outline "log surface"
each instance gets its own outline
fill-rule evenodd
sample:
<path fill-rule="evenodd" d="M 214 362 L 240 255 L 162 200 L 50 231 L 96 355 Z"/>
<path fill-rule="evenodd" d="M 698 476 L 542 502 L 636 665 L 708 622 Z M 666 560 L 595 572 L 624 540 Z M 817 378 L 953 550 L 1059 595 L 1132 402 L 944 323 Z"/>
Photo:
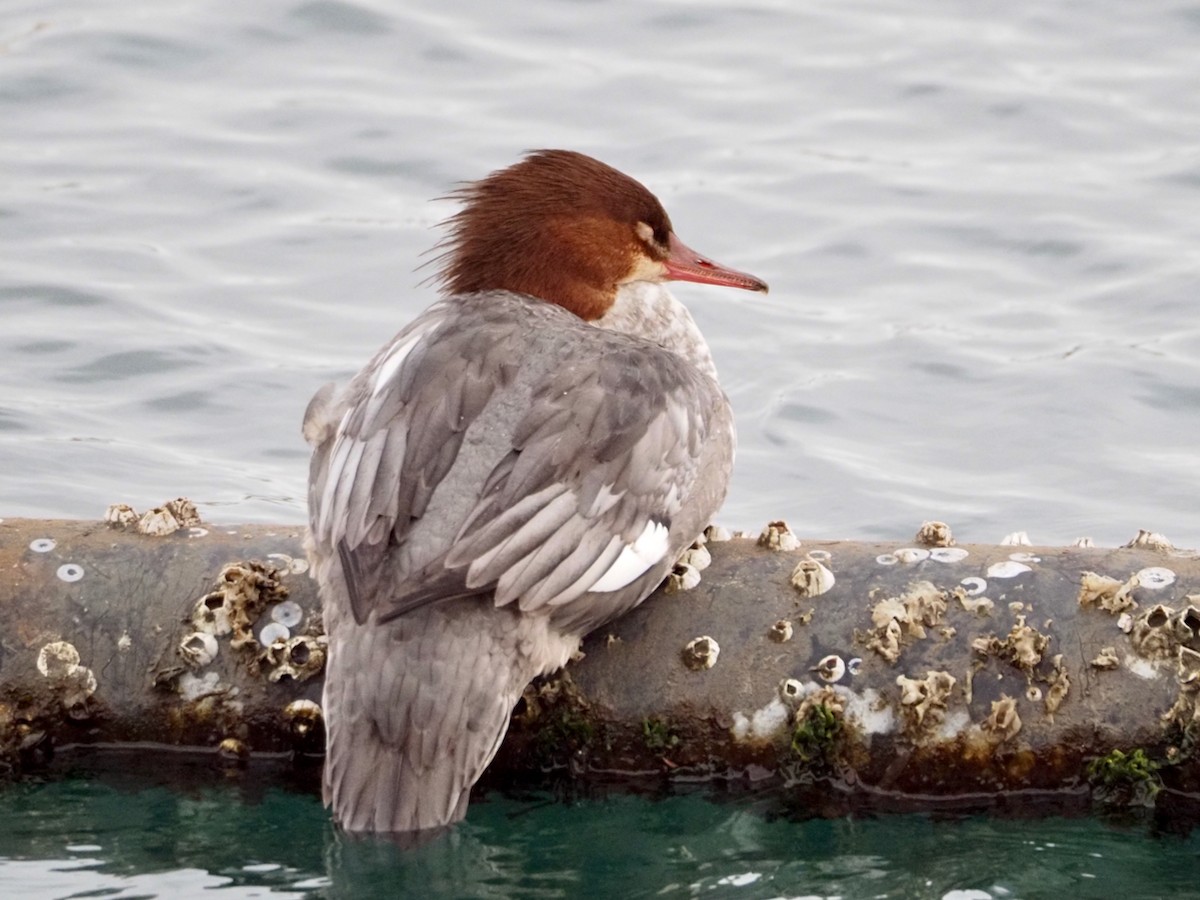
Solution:
<path fill-rule="evenodd" d="M 854 789 L 946 798 L 1024 790 L 1068 790 L 1086 783 L 1088 763 L 1116 749 L 1142 749 L 1154 763 L 1155 778 L 1177 792 L 1197 789 L 1194 737 L 1200 726 L 1200 559 L 1190 552 L 1148 548 L 1099 549 L 968 545 L 934 550 L 909 544 L 804 541 L 798 549 L 777 550 L 742 538 L 707 545 L 713 560 L 694 589 L 658 593 L 630 614 L 589 637 L 565 676 L 538 682 L 527 692 L 492 774 L 567 765 L 582 771 L 698 777 L 772 773 L 781 786 L 827 776 Z M 226 755 L 319 752 L 323 741 L 319 711 L 324 646 L 318 601 L 304 561 L 302 528 L 204 525 L 153 538 L 98 523 L 9 519 L 0 523 L 0 762 L 15 772 L 35 767 L 63 746 L 147 744 L 219 749 Z"/>

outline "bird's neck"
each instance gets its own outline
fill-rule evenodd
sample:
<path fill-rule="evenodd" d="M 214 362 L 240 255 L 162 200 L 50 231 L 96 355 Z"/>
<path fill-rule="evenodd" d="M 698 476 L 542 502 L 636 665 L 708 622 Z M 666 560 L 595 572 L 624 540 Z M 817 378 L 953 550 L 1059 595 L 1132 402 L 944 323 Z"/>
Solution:
<path fill-rule="evenodd" d="M 592 324 L 610 330 L 640 337 L 682 357 L 716 381 L 717 373 L 710 349 L 686 307 L 676 299 L 664 284 L 642 281 L 635 281 L 620 285 L 612 307 L 600 318 L 592 320 Z"/>

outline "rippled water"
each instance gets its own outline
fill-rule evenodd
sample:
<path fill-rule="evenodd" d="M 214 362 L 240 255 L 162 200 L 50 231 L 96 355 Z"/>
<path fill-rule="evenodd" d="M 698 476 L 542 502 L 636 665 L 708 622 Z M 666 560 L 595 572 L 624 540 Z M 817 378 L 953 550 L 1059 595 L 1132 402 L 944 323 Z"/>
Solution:
<path fill-rule="evenodd" d="M 1186 546 L 1200 545 L 1200 316 L 1200 4 L 1193 2 L 977 3 L 606 0 L 490 4 L 267 0 L 244 4 L 111 0 L 10 1 L 0 31 L 0 516 L 94 517 L 116 499 L 143 507 L 185 493 L 215 520 L 302 521 L 306 455 L 298 420 L 316 386 L 348 375 L 433 296 L 417 266 L 451 206 L 429 200 L 538 146 L 584 149 L 644 180 L 662 199 L 686 242 L 773 284 L 769 298 L 680 286 L 711 341 L 738 418 L 742 449 L 724 524 L 748 529 L 785 514 L 803 536 L 904 539 L 926 518 L 950 521 L 960 539 L 989 541 L 1018 528 L 1049 544 L 1087 534 L 1112 545 L 1147 526 Z M 953 839 L 966 861 L 945 880 L 900 846 L 960 834 L 932 822 L 789 825 L 688 798 L 648 811 L 623 799 L 586 811 L 534 810 L 525 819 L 503 800 L 481 806 L 444 864 L 522 872 L 528 894 L 634 876 L 590 845 L 562 865 L 538 849 L 547 834 L 592 845 L 647 816 L 684 817 L 697 836 L 650 843 L 638 858 L 684 894 L 756 872 L 784 878 L 770 892 L 935 896 L 945 886 L 1069 883 L 1072 896 L 1089 896 L 1085 871 L 1111 881 L 1121 868 L 1077 852 L 1077 870 L 1049 851 L 1055 834 L 1147 867 L 1158 849 L 1085 823 L 970 823 L 968 834 L 1007 865 L 972 868 L 971 844 Z M 183 822 L 224 815 L 224 795 L 158 799 L 145 814 L 145 831 L 72 837 L 30 793 L 30 816 L 0 829 L 51 829 L 35 863 L 7 862 L 0 873 L 61 871 L 62 894 L 100 873 L 128 895 L 193 893 L 205 884 L 275 884 L 246 866 L 282 861 L 283 853 L 235 842 L 217 865 L 155 845 L 156 809 L 173 808 Z M 322 878 L 330 839 L 313 801 L 270 797 L 253 808 L 255 834 L 287 832 L 298 814 L 312 854 L 290 862 L 302 878 Z M 114 852 L 125 841 L 147 843 L 147 863 Z M 676 874 L 665 861 L 684 850 L 702 861 Z M 523 850 L 507 843 L 514 821 L 529 829 Z M 819 866 L 805 866 L 811 841 L 825 848 Z"/>
<path fill-rule="evenodd" d="M 769 808 L 746 798 L 728 799 L 687 791 L 650 800 L 621 795 L 562 803 L 543 793 L 510 798 L 493 792 L 471 807 L 467 822 L 446 838 L 415 850 L 369 841 L 348 841 L 335 833 L 313 795 L 233 783 L 167 790 L 145 776 L 103 777 L 60 781 L 0 793 L 0 883 L 23 900 L 93 897 L 234 900 L 278 896 L 328 900 L 386 898 L 584 898 L 679 897 L 933 898 L 956 899 L 1193 897 L 1200 838 L 1157 833 L 1145 822 L 1116 826 L 1085 819 L 1048 818 L 1035 821 L 964 816 L 799 820 L 769 814 Z"/>
<path fill-rule="evenodd" d="M 712 342 L 738 417 L 742 445 L 726 524 L 749 528 L 785 513 L 803 535 L 906 538 L 924 518 L 947 519 L 963 539 L 989 541 L 1018 528 L 1047 543 L 1087 534 L 1113 544 L 1148 526 L 1189 547 L 1200 543 L 1195 487 L 1200 471 L 1200 327 L 1194 311 L 1200 271 L 1200 4 L 1173 2 L 934 4 L 894 2 L 536 2 L 496 17 L 484 3 L 398 4 L 279 0 L 223 7 L 169 0 L 10 3 L 0 27 L 0 241 L 0 463 L 0 515 L 91 517 L 122 497 L 142 507 L 184 492 L 214 519 L 300 521 L 306 460 L 297 422 L 315 387 L 348 374 L 433 296 L 415 268 L 450 206 L 429 200 L 540 145 L 584 149 L 638 176 L 660 195 L 688 243 L 770 280 L 769 298 L 681 286 Z"/>

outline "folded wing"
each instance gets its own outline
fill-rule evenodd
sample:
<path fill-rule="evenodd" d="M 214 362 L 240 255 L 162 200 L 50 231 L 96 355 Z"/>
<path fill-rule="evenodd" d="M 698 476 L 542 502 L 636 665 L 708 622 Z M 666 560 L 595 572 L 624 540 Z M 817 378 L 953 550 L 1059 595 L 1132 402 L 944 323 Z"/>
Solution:
<path fill-rule="evenodd" d="M 380 622 L 437 599 L 491 594 L 497 607 L 513 604 L 522 611 L 569 606 L 587 595 L 603 607 L 636 603 L 663 577 L 678 552 L 696 536 L 674 528 L 680 509 L 704 477 L 719 487 L 708 490 L 706 518 L 721 501 L 732 449 L 732 426 L 727 401 L 715 382 L 672 354 L 633 338 L 596 329 L 556 307 L 502 293 L 447 298 L 412 323 L 361 372 L 338 402 L 317 395 L 305 429 L 315 443 L 310 500 L 311 528 L 318 545 L 339 553 L 352 611 L 360 623 L 373 614 Z M 726 471 L 702 473 L 702 460 L 720 460 Z"/>

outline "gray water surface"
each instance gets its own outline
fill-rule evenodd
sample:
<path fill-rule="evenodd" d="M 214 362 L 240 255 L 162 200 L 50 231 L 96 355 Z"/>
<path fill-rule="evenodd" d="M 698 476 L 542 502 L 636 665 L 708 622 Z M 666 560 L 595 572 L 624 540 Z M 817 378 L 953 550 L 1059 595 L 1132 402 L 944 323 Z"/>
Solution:
<path fill-rule="evenodd" d="M 751 530 L 782 514 L 805 536 L 906 539 L 925 518 L 946 519 L 963 540 L 993 541 L 1016 529 L 1049 544 L 1087 535 L 1114 545 L 1146 526 L 1190 547 L 1200 543 L 1195 487 L 1200 473 L 1200 328 L 1195 311 L 1200 261 L 1200 4 L 1172 2 L 922 4 L 910 2 L 529 2 L 498 12 L 479 0 L 415 4 L 285 0 L 220 5 L 164 0 L 46 0 L 7 4 L 0 31 L 0 464 L 0 515 L 95 517 L 117 499 L 143 508 L 185 493 L 213 520 L 302 521 L 306 454 L 297 425 L 310 394 L 328 379 L 345 379 L 434 295 L 417 268 L 452 205 L 430 199 L 516 159 L 523 149 L 559 145 L 589 152 L 635 175 L 660 195 L 686 242 L 771 282 L 768 298 L 690 285 L 678 287 L 708 335 L 737 415 L 742 445 L 724 523 Z"/>

